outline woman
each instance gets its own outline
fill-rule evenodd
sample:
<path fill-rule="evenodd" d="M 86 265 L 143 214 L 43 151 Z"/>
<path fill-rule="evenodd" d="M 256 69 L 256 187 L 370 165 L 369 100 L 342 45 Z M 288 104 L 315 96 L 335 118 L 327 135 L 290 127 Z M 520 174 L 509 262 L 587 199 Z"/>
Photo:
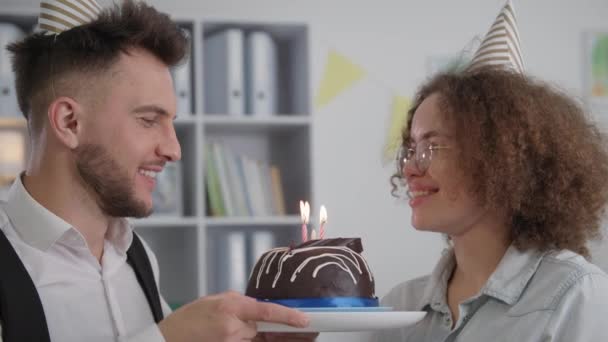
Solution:
<path fill-rule="evenodd" d="M 412 211 L 412 225 L 419 230 L 438 232 L 447 235 L 450 245 L 431 274 L 396 286 L 382 299 L 382 304 L 399 310 L 427 311 L 425 318 L 413 327 L 377 333 L 376 340 L 384 341 L 605 341 L 608 337 L 604 322 L 608 316 L 608 275 L 584 259 L 589 257 L 586 241 L 599 235 L 601 222 L 608 199 L 608 152 L 604 138 L 574 101 L 551 87 L 521 74 L 494 67 L 483 67 L 473 71 L 449 72 L 436 75 L 420 88 L 410 113 L 398 162 L 399 172 L 393 178 L 394 191 L 401 186 L 406 186 Z"/>

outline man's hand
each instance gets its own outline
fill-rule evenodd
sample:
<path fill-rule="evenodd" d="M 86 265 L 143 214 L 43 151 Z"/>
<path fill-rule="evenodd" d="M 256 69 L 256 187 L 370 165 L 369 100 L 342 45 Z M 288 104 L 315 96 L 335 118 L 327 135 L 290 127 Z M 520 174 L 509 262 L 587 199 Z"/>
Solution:
<path fill-rule="evenodd" d="M 319 334 L 317 333 L 260 333 L 255 337 L 254 342 L 314 342 Z"/>
<path fill-rule="evenodd" d="M 227 292 L 220 294 L 201 298 L 182 307 L 159 323 L 159 328 L 167 342 L 234 341 L 252 340 L 257 334 L 255 321 L 264 321 L 285 324 L 296 327 L 304 327 L 308 325 L 309 321 L 305 314 L 297 310 L 274 304 L 259 302 L 252 298 L 244 296 L 235 292 Z"/>

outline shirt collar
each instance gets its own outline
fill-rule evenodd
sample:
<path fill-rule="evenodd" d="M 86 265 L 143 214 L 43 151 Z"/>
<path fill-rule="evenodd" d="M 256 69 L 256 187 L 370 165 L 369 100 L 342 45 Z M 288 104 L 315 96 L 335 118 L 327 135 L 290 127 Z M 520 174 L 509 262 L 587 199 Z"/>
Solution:
<path fill-rule="evenodd" d="M 513 244 L 506 250 L 505 254 L 481 291 L 481 293 L 498 299 L 512 306 L 521 296 L 526 286 L 536 271 L 545 253 L 539 252 L 534 250 L 524 251 L 520 251 Z M 440 306 L 446 302 L 447 284 L 455 265 L 455 258 L 453 248 L 446 248 L 441 258 L 431 274 L 418 307 L 419 310 L 423 310 L 428 306 L 435 308 Z"/>
<path fill-rule="evenodd" d="M 51 212 L 36 201 L 26 190 L 22 182 L 21 177 L 17 177 L 13 183 L 7 195 L 6 211 L 16 231 L 25 242 L 38 249 L 45 251 L 63 235 L 70 230 L 71 225 Z"/>
<path fill-rule="evenodd" d="M 132 242 L 133 238 L 133 231 L 131 226 L 127 219 L 123 218 L 114 218 L 110 223 L 106 234 L 106 238 L 116 249 L 120 254 L 125 254 L 129 248 Z"/>
<path fill-rule="evenodd" d="M 510 305 L 516 303 L 521 296 L 526 286 L 537 270 L 541 261 L 546 253 L 531 249 L 523 252 L 512 244 L 508 249 L 495 270 L 482 290 L 482 293 L 500 300 Z"/>
<path fill-rule="evenodd" d="M 63 237 L 69 231 L 74 230 L 78 235 L 82 237 L 78 231 L 70 224 L 47 209 L 35 200 L 28 192 L 23 185 L 21 177 L 17 177 L 9 190 L 6 200 L 6 211 L 16 231 L 24 241 L 30 245 L 43 251 L 47 250 L 55 243 Z M 106 235 L 106 239 L 121 253 L 126 253 L 132 242 L 133 236 L 132 228 L 125 218 L 114 218 L 110 223 Z M 84 238 L 81 239 L 85 243 Z"/>

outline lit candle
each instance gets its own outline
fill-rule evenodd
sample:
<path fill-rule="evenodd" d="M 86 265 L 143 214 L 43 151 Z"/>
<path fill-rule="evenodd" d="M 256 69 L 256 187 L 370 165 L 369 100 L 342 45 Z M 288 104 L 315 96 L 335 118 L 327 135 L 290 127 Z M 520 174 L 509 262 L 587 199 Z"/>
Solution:
<path fill-rule="evenodd" d="M 325 224 L 327 221 L 327 211 L 325 207 L 325 206 L 322 205 L 320 209 L 320 226 L 319 230 L 320 230 L 319 234 L 319 238 L 322 239 L 324 239 L 325 233 Z"/>
<path fill-rule="evenodd" d="M 311 235 L 311 240 L 316 240 L 317 238 L 316 229 L 312 228 Z"/>
<path fill-rule="evenodd" d="M 308 235 L 307 226 L 310 214 L 310 207 L 308 203 L 309 202 L 306 202 L 300 201 L 300 209 L 302 224 L 301 234 L 302 236 L 302 242 L 307 242 L 308 240 Z"/>

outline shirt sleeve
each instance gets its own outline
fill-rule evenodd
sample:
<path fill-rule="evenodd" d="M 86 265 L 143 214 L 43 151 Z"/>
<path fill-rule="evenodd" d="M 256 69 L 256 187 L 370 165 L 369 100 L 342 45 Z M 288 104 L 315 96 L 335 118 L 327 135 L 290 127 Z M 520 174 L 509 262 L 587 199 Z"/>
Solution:
<path fill-rule="evenodd" d="M 606 324 L 606 317 L 608 317 L 608 275 L 600 273 L 588 274 L 578 279 L 567 291 L 558 304 L 545 329 L 543 341 L 552 342 L 566 342 L 575 341 L 579 342 L 596 341 L 603 341 L 608 340 L 608 327 Z"/>

